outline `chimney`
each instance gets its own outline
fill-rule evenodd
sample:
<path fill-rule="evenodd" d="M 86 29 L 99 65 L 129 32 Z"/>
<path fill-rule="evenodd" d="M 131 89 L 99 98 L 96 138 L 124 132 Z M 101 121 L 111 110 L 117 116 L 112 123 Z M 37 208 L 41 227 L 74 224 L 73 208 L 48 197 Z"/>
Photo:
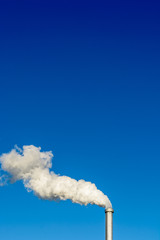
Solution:
<path fill-rule="evenodd" d="M 106 221 L 105 225 L 106 223 L 105 228 L 105 240 L 113 240 L 113 216 L 114 210 L 112 208 L 109 208 L 105 209 L 105 215 Z"/>

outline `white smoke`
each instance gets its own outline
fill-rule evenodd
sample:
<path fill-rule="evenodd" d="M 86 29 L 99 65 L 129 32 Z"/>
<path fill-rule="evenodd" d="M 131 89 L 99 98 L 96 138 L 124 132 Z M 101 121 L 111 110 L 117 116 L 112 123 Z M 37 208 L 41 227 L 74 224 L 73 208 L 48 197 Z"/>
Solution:
<path fill-rule="evenodd" d="M 8 177 L 5 175 L 1 175 L 0 178 L 0 186 L 4 186 L 7 182 L 8 181 Z"/>
<path fill-rule="evenodd" d="M 23 149 L 16 147 L 10 152 L 6 154 L 2 154 L 0 157 L 1 169 L 8 174 L 11 184 L 21 179 L 28 191 L 33 191 L 35 195 L 42 199 L 51 200 L 58 200 L 56 199 L 65 200 L 70 199 L 72 202 L 86 205 L 89 204 L 94 204 L 106 208 L 112 206 L 107 196 L 102 193 L 93 183 L 82 180 L 78 181 L 69 177 L 65 176 L 59 176 L 49 169 L 52 167 L 52 159 L 53 155 L 51 151 L 45 152 L 41 152 L 41 147 L 38 148 L 32 145 L 29 146 L 23 146 Z M 0 179 L 0 186 L 4 185 L 7 179 L 4 174 Z"/>

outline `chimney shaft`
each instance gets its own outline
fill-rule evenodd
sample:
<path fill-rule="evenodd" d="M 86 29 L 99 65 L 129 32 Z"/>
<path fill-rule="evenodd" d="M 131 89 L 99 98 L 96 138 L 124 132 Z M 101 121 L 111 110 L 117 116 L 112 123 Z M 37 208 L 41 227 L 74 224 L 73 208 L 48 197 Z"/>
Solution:
<path fill-rule="evenodd" d="M 113 216 L 114 210 L 112 208 L 108 208 L 106 209 L 105 210 L 106 225 L 105 228 L 105 240 L 113 240 Z"/>

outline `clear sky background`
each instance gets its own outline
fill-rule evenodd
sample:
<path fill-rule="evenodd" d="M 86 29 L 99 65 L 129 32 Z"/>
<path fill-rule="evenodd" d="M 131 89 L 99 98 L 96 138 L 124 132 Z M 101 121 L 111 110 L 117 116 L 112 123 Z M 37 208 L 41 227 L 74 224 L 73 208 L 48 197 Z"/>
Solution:
<path fill-rule="evenodd" d="M 160 5 L 154 1 L 86 1 L 12 0 L 0 0 L 0 154 L 10 151 L 16 143 L 19 147 L 32 144 L 36 146 L 41 146 L 44 151 L 52 150 L 54 155 L 53 164 L 53 170 L 62 175 L 67 175 L 76 179 L 83 179 L 94 182 L 111 200 L 115 211 L 114 216 L 114 240 L 152 240 L 160 240 L 160 234 L 160 98 Z M 40 200 L 31 193 L 27 193 L 22 183 L 17 183 L 0 188 L 0 238 L 4 240 L 51 239 L 62 240 L 66 239 L 73 240 L 85 239 L 90 240 L 104 240 L 104 210 L 96 206 L 82 206 L 66 201 L 58 203 Z"/>

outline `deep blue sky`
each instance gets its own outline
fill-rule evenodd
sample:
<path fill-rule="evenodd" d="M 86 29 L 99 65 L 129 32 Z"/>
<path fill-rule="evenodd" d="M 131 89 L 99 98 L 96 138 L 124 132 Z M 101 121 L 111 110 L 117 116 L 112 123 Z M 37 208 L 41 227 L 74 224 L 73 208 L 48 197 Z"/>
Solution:
<path fill-rule="evenodd" d="M 96 183 L 97 187 L 107 194 L 111 200 L 115 211 L 114 218 L 114 240 L 145 240 L 160 240 L 160 223 L 159 219 L 160 209 L 160 87 L 160 5 L 153 1 L 70 1 L 0 0 L 0 154 L 7 152 L 16 144 L 20 147 L 31 144 L 42 147 L 42 150 L 52 150 L 55 156 L 53 160 L 53 168 L 55 172 L 78 179 L 82 178 Z M 0 233 L 3 240 L 51 239 L 62 240 L 67 239 L 72 240 L 88 239 L 96 240 L 104 239 L 104 210 L 95 206 L 84 207 L 67 201 L 58 203 L 39 200 L 32 193 L 28 193 L 23 187 L 22 182 L 0 188 Z"/>

